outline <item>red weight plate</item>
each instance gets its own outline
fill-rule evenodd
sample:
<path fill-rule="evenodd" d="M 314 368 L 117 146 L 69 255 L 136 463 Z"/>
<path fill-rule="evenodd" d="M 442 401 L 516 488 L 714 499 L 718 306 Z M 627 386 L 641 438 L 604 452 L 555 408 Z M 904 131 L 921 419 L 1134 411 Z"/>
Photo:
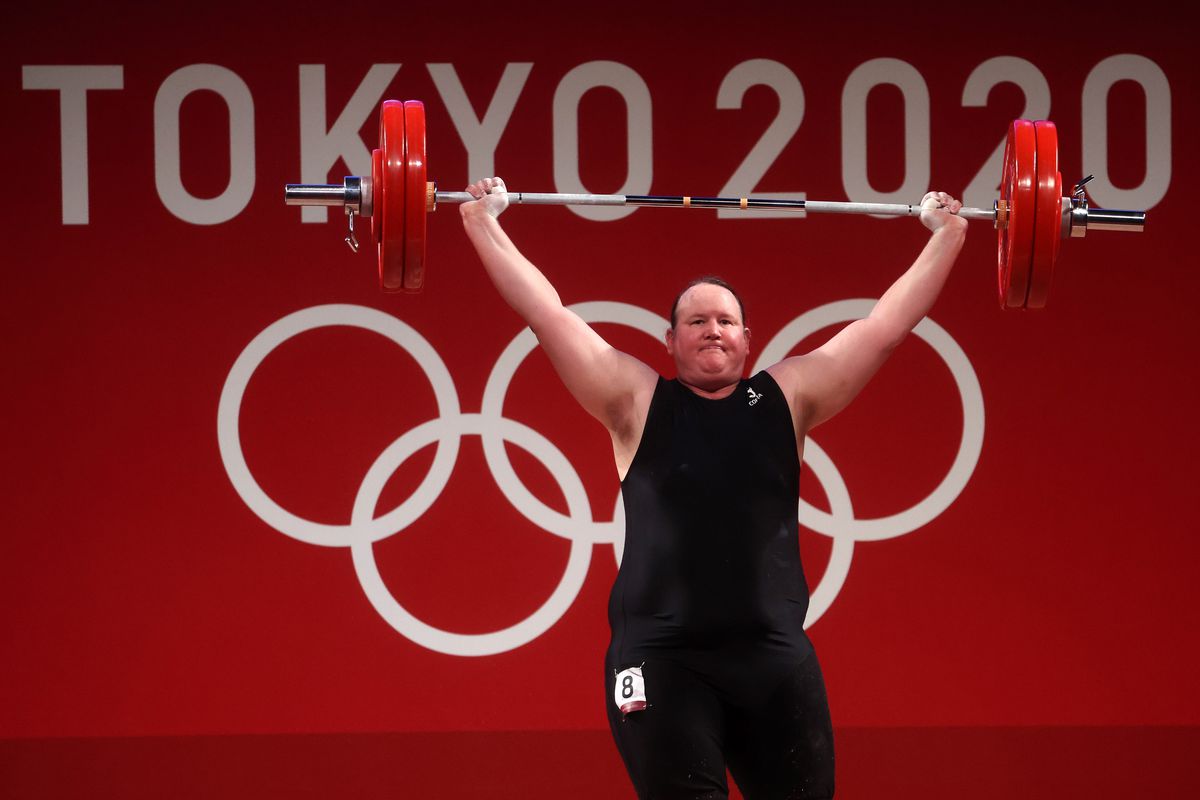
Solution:
<path fill-rule="evenodd" d="M 377 245 L 382 240 L 382 224 L 383 192 L 374 192 L 374 188 L 383 186 L 382 173 L 382 150 L 377 148 L 372 151 L 372 168 L 373 208 L 371 219 L 371 229 L 373 240 Z"/>
<path fill-rule="evenodd" d="M 427 214 L 426 207 L 426 188 L 427 174 L 425 152 L 425 116 L 423 102 L 410 100 L 404 102 L 406 153 L 405 171 L 406 183 L 405 228 L 404 244 L 405 248 L 403 285 L 404 291 L 415 292 L 422 290 L 425 276 L 426 231 Z"/>
<path fill-rule="evenodd" d="M 1058 169 L 1058 144 L 1055 124 L 1048 121 L 1036 121 L 1035 126 L 1037 156 L 1036 161 L 1037 180 L 1032 262 L 1026 308 L 1041 308 L 1046 305 L 1051 280 L 1061 244 L 1062 206 L 1061 176 Z"/>
<path fill-rule="evenodd" d="M 389 99 L 382 104 L 380 116 L 380 144 L 382 164 L 382 182 L 374 187 L 375 204 L 383 210 L 380 216 L 381 232 L 379 243 L 379 275 L 381 289 L 386 292 L 397 292 L 403 290 L 405 266 L 405 234 L 406 182 L 405 178 L 406 146 L 405 118 L 403 103 Z"/>
<path fill-rule="evenodd" d="M 1033 123 L 1027 120 L 1014 120 L 1007 137 L 1001 184 L 1001 199 L 1007 204 L 1007 223 L 998 229 L 999 299 L 1003 308 L 1021 308 L 1025 306 L 1031 265 L 1036 197 L 1036 137 Z"/>

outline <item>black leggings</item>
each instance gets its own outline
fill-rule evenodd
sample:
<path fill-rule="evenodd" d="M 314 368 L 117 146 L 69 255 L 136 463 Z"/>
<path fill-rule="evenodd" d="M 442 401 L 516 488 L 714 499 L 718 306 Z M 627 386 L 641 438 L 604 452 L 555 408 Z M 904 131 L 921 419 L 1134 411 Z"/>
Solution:
<path fill-rule="evenodd" d="M 832 729 L 822 675 L 814 653 L 800 662 L 728 655 L 684 660 L 646 660 L 643 667 L 647 708 L 622 717 L 613 700 L 615 671 L 632 665 L 606 665 L 606 707 L 612 735 L 641 800 L 717 800 L 728 797 L 726 766 L 747 800 L 798 798 L 813 800 L 834 797 L 834 759 Z"/>

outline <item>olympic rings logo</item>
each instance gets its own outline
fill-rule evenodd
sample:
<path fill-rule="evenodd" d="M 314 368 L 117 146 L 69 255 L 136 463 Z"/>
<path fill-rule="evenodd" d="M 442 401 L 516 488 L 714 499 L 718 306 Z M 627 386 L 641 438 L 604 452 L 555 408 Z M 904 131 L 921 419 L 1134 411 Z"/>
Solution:
<path fill-rule="evenodd" d="M 619 496 L 610 521 L 596 521 L 580 476 L 556 445 L 530 427 L 502 415 L 504 399 L 517 368 L 538 343 L 527 327 L 504 349 L 487 380 L 480 413 L 461 413 L 453 378 L 437 352 L 413 327 L 383 312 L 355 305 L 323 305 L 297 311 L 268 326 L 246 346 L 234 363 L 224 385 L 218 407 L 218 445 L 227 474 L 240 497 L 259 518 L 286 536 L 314 545 L 349 548 L 356 575 L 372 606 L 396 631 L 425 648 L 455 656 L 490 656 L 525 646 L 551 628 L 573 603 L 584 583 L 594 546 L 612 544 L 618 566 L 624 550 L 624 509 Z M 275 348 L 300 333 L 331 326 L 355 326 L 384 336 L 408 352 L 426 373 L 437 401 L 437 416 L 406 432 L 384 449 L 366 473 L 355 498 L 349 525 L 322 524 L 297 516 L 277 504 L 258 484 L 245 461 L 238 428 L 243 395 L 256 369 Z M 488 469 L 508 500 L 533 524 L 571 542 L 564 574 L 548 599 L 526 619 L 505 629 L 481 634 L 452 633 L 426 624 L 401 606 L 383 581 L 374 557 L 374 543 L 405 530 L 434 504 L 451 477 L 463 435 L 480 436 Z M 826 512 L 800 500 L 797 518 L 802 525 L 833 540 L 829 563 L 811 597 L 805 627 L 811 626 L 830 607 L 847 578 L 855 543 L 895 538 L 923 526 L 943 512 L 961 493 L 977 464 L 983 442 L 984 416 L 981 386 L 966 354 L 945 330 L 927 318 L 913 331 L 936 351 L 950 369 L 962 400 L 963 428 L 958 451 L 945 477 L 927 497 L 903 512 L 873 519 L 856 519 L 847 487 L 830 458 L 811 437 L 805 443 L 804 461 L 821 483 L 831 508 Z M 802 314 L 783 328 L 763 349 L 752 368 L 754 373 L 785 357 L 790 349 L 810 334 L 827 326 L 865 317 L 875 301 L 860 299 L 831 303 Z M 570 308 L 588 323 L 615 323 L 638 329 L 658 342 L 669 321 L 638 306 L 612 302 L 585 302 Z M 567 501 L 566 515 L 545 505 L 519 480 L 504 449 L 508 441 L 538 459 L 554 478 Z M 408 457 L 434 442 L 437 448 L 429 471 L 412 495 L 388 512 L 373 516 L 385 484 Z"/>

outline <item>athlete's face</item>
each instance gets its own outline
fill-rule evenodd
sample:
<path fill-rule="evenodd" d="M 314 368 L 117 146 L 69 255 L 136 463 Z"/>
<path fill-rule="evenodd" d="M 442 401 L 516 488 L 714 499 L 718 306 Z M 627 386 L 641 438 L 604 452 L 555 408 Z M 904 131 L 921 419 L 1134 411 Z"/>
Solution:
<path fill-rule="evenodd" d="M 684 382 L 709 392 L 737 382 L 742 377 L 749 350 L 749 329 L 744 327 L 737 299 L 729 290 L 713 284 L 702 283 L 688 289 L 677 305 L 675 327 L 667 331 L 666 345 L 676 364 L 679 378 Z"/>

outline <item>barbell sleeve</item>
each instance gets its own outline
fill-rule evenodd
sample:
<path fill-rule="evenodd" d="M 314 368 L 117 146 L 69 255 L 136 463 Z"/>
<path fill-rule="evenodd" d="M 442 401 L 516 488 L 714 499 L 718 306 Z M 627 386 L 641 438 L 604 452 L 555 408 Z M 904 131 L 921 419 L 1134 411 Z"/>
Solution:
<path fill-rule="evenodd" d="M 285 188 L 285 205 L 315 206 L 344 206 L 346 202 L 346 194 L 344 185 L 320 184 L 287 184 Z"/>
<path fill-rule="evenodd" d="M 1143 232 L 1146 219 L 1146 211 L 1110 209 L 1086 208 L 1086 229 L 1109 231 Z"/>

